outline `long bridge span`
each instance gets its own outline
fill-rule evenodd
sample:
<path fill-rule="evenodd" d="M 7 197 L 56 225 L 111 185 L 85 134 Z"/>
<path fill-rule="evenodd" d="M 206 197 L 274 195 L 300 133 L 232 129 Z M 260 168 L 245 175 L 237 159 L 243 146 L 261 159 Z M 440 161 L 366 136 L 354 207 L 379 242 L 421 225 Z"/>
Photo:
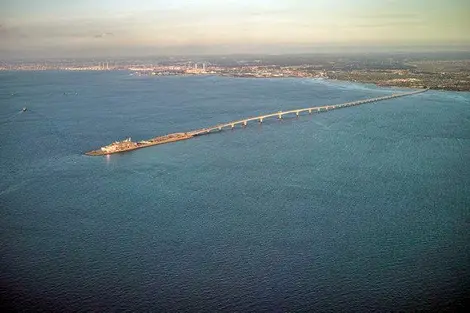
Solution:
<path fill-rule="evenodd" d="M 260 123 L 269 118 L 276 118 L 281 119 L 286 115 L 294 115 L 298 116 L 303 113 L 308 112 L 309 114 L 321 112 L 369 103 L 387 100 L 400 97 L 408 96 L 425 92 L 429 89 L 423 89 L 415 91 L 390 95 L 345 103 L 339 104 L 304 108 L 277 112 L 238 120 L 220 124 L 213 126 L 182 133 L 176 133 L 137 142 L 132 142 L 129 138 L 123 141 L 114 143 L 96 150 L 90 151 L 84 154 L 94 156 L 101 155 L 105 155 L 124 152 L 156 145 L 188 139 L 213 132 L 222 130 L 227 128 L 232 129 L 239 125 L 244 127 L 247 126 L 248 122 L 256 121 Z"/>
<path fill-rule="evenodd" d="M 189 135 L 194 136 L 207 134 L 214 131 L 220 131 L 227 128 L 233 129 L 238 125 L 247 126 L 248 122 L 255 121 L 262 123 L 266 119 L 275 117 L 274 118 L 282 119 L 284 115 L 290 115 L 294 114 L 298 116 L 302 113 L 308 112 L 309 114 L 328 111 L 347 107 L 356 106 L 367 103 L 377 102 L 412 95 L 422 93 L 427 91 L 430 89 L 424 89 L 415 91 L 373 98 L 355 101 L 346 103 L 322 106 L 304 108 L 285 111 L 281 111 L 273 113 L 242 119 L 221 124 L 210 127 L 194 130 L 186 133 Z"/>

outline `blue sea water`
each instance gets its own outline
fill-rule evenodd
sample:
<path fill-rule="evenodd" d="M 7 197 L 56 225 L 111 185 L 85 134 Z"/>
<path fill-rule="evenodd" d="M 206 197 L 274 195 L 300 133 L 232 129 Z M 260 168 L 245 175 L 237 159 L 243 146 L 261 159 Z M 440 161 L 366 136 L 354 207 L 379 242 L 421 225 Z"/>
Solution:
<path fill-rule="evenodd" d="M 470 94 L 437 91 L 318 114 L 249 124 L 247 128 L 207 135 L 189 140 L 106 157 L 86 157 L 82 153 L 126 137 L 141 140 L 168 133 L 191 130 L 254 115 L 311 106 L 339 103 L 391 94 L 402 90 L 326 80 L 298 79 L 253 79 L 210 77 L 137 77 L 125 72 L 0 72 L 0 122 L 1 294 L 5 308 L 56 311 L 271 311 L 396 311 L 453 309 L 467 305 L 470 286 Z"/>

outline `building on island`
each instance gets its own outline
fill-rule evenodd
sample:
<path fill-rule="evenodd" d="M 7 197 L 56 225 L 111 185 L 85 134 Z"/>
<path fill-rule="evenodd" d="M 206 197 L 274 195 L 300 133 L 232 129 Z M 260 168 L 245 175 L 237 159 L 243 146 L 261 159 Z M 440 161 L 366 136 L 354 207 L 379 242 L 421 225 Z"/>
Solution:
<path fill-rule="evenodd" d="M 139 145 L 136 143 L 131 141 L 130 137 L 122 141 L 117 141 L 109 145 L 105 146 L 101 148 L 102 151 L 108 153 L 136 148 Z"/>

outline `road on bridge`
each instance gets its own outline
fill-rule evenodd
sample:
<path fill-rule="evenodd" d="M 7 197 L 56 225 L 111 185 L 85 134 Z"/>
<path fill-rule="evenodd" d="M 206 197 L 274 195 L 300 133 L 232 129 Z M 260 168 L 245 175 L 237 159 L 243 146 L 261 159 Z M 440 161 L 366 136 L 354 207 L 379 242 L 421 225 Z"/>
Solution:
<path fill-rule="evenodd" d="M 321 112 L 348 107 L 355 106 L 367 103 L 377 102 L 401 97 L 408 96 L 425 92 L 430 89 L 422 89 L 424 90 L 419 90 L 405 93 L 395 94 L 380 97 L 361 100 L 345 103 L 333 105 L 314 107 L 303 108 L 286 111 L 281 111 L 274 113 L 267 114 L 238 120 L 217 125 L 210 127 L 194 130 L 186 133 L 190 135 L 195 136 L 206 134 L 215 131 L 220 131 L 225 128 L 229 128 L 233 129 L 238 125 L 246 126 L 250 121 L 257 121 L 261 124 L 266 118 L 276 117 L 280 119 L 285 115 L 290 114 L 296 114 L 298 117 L 302 112 L 307 112 L 310 114 L 313 112 Z"/>

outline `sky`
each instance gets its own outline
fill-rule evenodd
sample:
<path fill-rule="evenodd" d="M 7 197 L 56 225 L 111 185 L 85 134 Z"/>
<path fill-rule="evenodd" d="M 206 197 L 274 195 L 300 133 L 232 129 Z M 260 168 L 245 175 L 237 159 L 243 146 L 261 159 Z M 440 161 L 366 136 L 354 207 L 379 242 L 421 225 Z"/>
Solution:
<path fill-rule="evenodd" d="M 257 53 L 296 53 L 313 52 L 324 47 L 352 47 L 435 46 L 445 47 L 470 46 L 470 1 L 466 0 L 152 0 L 4 0 L 0 0 L 0 58 L 14 55 L 31 54 L 44 57 L 71 56 L 113 56 L 148 53 L 158 55 L 167 55 Z"/>

